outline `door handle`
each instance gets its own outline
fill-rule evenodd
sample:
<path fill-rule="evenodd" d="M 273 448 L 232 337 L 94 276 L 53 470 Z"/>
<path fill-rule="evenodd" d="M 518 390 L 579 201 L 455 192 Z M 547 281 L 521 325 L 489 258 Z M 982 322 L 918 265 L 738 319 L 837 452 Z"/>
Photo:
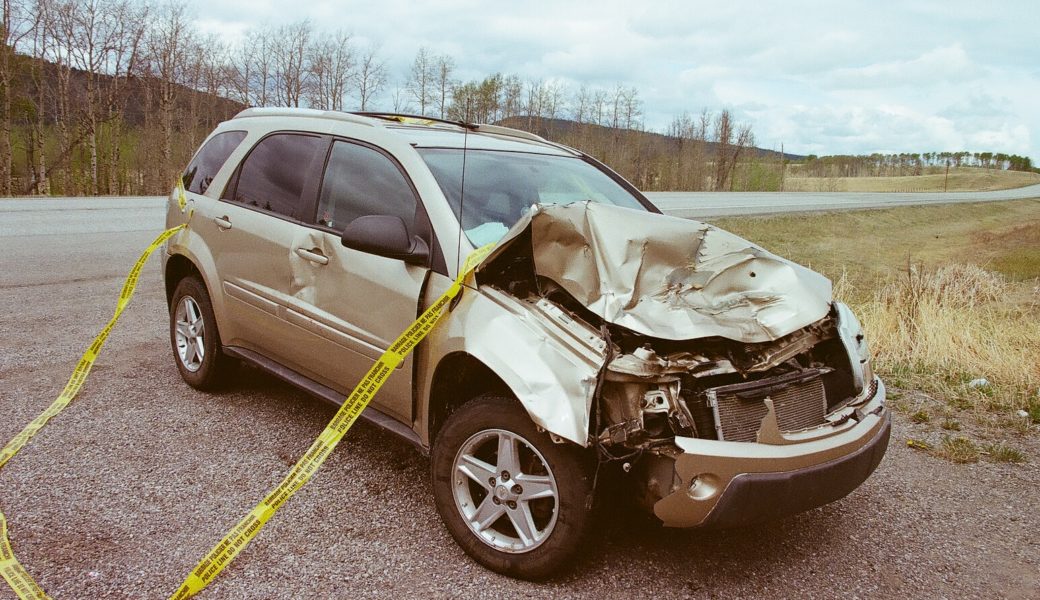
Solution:
<path fill-rule="evenodd" d="M 297 255 L 311 262 L 321 265 L 325 265 L 329 263 L 329 258 L 316 249 L 312 250 L 308 250 L 303 248 L 297 248 L 295 251 Z"/>
<path fill-rule="evenodd" d="M 231 228 L 232 224 L 229 218 L 225 215 L 226 216 L 216 217 L 213 219 L 216 225 L 222 230 L 227 230 Z"/>

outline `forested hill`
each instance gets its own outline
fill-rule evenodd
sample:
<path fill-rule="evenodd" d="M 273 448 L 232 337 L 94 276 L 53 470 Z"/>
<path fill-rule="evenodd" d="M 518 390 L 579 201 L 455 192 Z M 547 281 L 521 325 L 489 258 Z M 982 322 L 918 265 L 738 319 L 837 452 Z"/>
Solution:
<path fill-rule="evenodd" d="M 216 84 L 206 81 L 205 72 L 185 73 L 184 84 L 148 74 L 105 75 L 20 54 L 10 54 L 10 134 L 11 170 L 10 192 L 16 195 L 37 194 L 78 195 L 164 193 L 209 130 L 246 107 L 220 94 Z"/>
<path fill-rule="evenodd" d="M 246 104 L 229 98 L 227 84 L 211 69 L 200 67 L 180 71 L 175 82 L 151 72 L 140 74 L 128 66 L 121 77 L 97 73 L 20 54 L 9 54 L 12 97 L 11 114 L 12 163 L 11 192 L 15 194 L 62 194 L 67 195 L 164 193 L 204 136 L 218 124 L 245 108 Z M 753 189 L 767 184 L 750 180 L 749 165 L 764 163 L 780 165 L 778 152 L 754 147 L 750 128 L 733 122 L 729 111 L 673 121 L 670 136 L 633 127 L 606 125 L 523 114 L 523 108 L 502 119 L 502 109 L 484 114 L 448 114 L 449 118 L 485 120 L 528 131 L 580 149 L 605 162 L 642 189 Z M 776 180 L 780 169 L 772 167 L 761 172 Z M 786 154 L 787 160 L 803 158 Z"/>
<path fill-rule="evenodd" d="M 636 136 L 642 139 L 644 145 L 654 147 L 662 153 L 677 152 L 684 144 L 684 140 L 679 137 L 645 130 L 628 130 L 595 124 L 583 123 L 563 118 L 549 119 L 539 117 L 517 116 L 501 120 L 497 124 L 530 132 L 562 144 L 564 139 L 579 139 L 584 135 L 613 139 L 617 134 L 623 137 Z M 753 147 L 748 152 L 749 156 L 779 160 L 782 152 L 775 150 Z M 787 161 L 798 162 L 805 160 L 807 156 L 787 153 L 782 155 Z M 716 142 L 705 140 L 705 148 L 710 152 L 715 152 Z"/>

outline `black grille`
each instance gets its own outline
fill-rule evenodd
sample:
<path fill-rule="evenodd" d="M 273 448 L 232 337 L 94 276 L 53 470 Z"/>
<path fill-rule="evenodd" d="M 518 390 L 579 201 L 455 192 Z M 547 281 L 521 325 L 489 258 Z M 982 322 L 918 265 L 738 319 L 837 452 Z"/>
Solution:
<path fill-rule="evenodd" d="M 768 397 L 773 403 L 781 431 L 793 431 L 815 426 L 824 423 L 827 407 L 826 396 L 820 370 L 800 372 L 752 382 L 723 386 L 707 390 L 708 405 L 713 407 L 715 425 L 718 439 L 728 441 L 754 442 L 762 420 L 768 411 L 763 400 Z"/>

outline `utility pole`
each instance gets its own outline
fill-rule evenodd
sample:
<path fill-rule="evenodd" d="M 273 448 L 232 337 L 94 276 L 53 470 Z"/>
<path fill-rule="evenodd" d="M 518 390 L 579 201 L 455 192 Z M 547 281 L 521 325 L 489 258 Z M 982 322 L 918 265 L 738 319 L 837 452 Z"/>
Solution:
<path fill-rule="evenodd" d="M 948 159 L 946 162 L 946 168 L 944 182 L 944 193 L 947 192 L 948 178 L 949 172 L 950 162 Z"/>
<path fill-rule="evenodd" d="M 784 145 L 781 141 L 781 181 L 780 190 L 782 193 L 784 189 L 785 170 L 786 171 L 785 165 L 784 150 Z"/>

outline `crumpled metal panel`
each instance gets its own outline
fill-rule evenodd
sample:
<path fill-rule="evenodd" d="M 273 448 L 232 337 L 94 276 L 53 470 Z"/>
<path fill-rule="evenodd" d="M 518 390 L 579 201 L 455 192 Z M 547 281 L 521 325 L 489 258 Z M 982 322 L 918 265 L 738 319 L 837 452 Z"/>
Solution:
<path fill-rule="evenodd" d="M 488 269 L 499 254 L 529 228 L 536 273 L 556 282 L 582 304 L 607 321 L 644 335 L 673 340 L 718 336 L 745 342 L 772 341 L 823 318 L 830 310 L 831 284 L 824 276 L 772 254 L 737 236 L 701 222 L 592 202 L 562 205 L 536 205 L 507 234 L 477 272 Z"/>
<path fill-rule="evenodd" d="M 431 333 L 430 344 L 443 353 L 463 351 L 482 362 L 503 380 L 528 412 L 535 424 L 563 438 L 586 447 L 589 442 L 589 417 L 597 374 L 603 359 L 603 354 L 570 335 L 563 334 L 542 315 L 504 293 L 486 288 L 481 294 L 465 293 L 460 303 L 445 322 Z"/>

